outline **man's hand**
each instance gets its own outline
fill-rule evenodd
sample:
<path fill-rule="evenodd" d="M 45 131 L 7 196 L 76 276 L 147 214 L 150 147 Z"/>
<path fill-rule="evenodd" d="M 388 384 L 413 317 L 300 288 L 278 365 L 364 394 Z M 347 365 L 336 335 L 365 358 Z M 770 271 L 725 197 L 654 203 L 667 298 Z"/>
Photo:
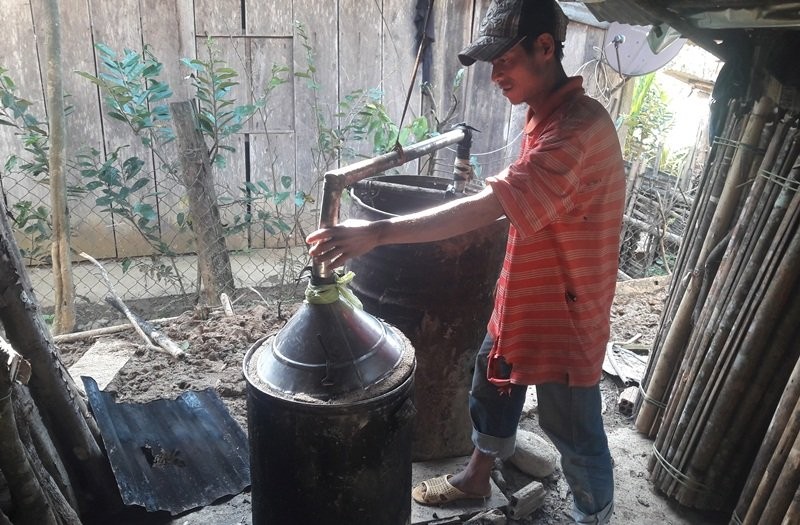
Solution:
<path fill-rule="evenodd" d="M 311 247 L 308 253 L 317 259 L 317 261 L 326 264 L 331 268 L 336 268 L 341 266 L 348 260 L 359 256 L 371 250 L 378 245 L 378 234 L 379 228 L 376 222 L 361 220 L 349 219 L 333 227 L 318 229 L 307 236 L 306 241 Z"/>

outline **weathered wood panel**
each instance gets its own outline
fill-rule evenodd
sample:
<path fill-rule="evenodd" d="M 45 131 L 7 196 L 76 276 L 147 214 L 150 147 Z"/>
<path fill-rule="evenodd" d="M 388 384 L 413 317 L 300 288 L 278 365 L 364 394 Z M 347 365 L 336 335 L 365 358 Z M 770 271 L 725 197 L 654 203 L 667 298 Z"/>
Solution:
<path fill-rule="evenodd" d="M 416 58 L 415 2 L 398 0 L 321 2 L 313 0 L 278 2 L 251 0 L 63 0 L 65 72 L 80 70 L 97 74 L 97 60 L 91 42 L 102 42 L 121 53 L 126 47 L 140 52 L 146 43 L 164 65 L 163 79 L 170 83 L 177 99 L 194 95 L 179 58 L 196 56 L 207 61 L 206 35 L 211 35 L 223 61 L 238 71 L 240 84 L 231 91 L 238 103 L 253 102 L 270 78 L 273 64 L 289 66 L 288 82 L 271 93 L 265 110 L 227 142 L 238 150 L 226 155 L 226 166 L 215 171 L 222 198 L 239 199 L 244 182 L 272 178 L 272 172 L 293 176 L 293 189 L 310 193 L 314 200 L 301 220 L 304 232 L 316 227 L 322 173 L 338 164 L 332 149 L 321 155 L 320 134 L 338 125 L 338 102 L 355 89 L 381 88 L 389 117 L 399 121 Z M 192 249 L 191 235 L 176 228 L 176 214 L 185 211 L 182 186 L 156 169 L 160 165 L 127 127 L 101 113 L 98 93 L 86 80 L 68 73 L 65 80 L 74 110 L 69 120 L 71 149 L 94 147 L 109 152 L 125 144 L 124 156 L 135 155 L 147 160 L 154 183 L 141 193 L 157 191 L 162 237 L 177 250 Z M 486 176 L 498 171 L 517 154 L 518 144 L 504 150 L 499 149 L 519 131 L 522 109 L 511 109 L 506 100 L 490 85 L 488 65 L 480 64 L 467 70 L 464 85 L 456 92 L 457 106 L 452 122 L 464 121 L 483 131 L 475 135 L 473 153 L 500 151 L 478 157 Z M 456 54 L 470 39 L 489 0 L 469 2 L 435 2 L 433 16 L 436 38 L 433 43 L 431 77 L 438 119 L 443 119 L 452 106 L 451 86 L 460 68 Z M 20 86 L 20 93 L 36 102 L 42 99 L 42 81 L 35 44 L 35 15 L 42 0 L 4 0 L 8 37 L 0 43 L 0 54 Z M 91 195 L 72 205 L 76 245 L 101 257 L 150 253 L 150 249 L 129 226 L 99 212 Z M 46 202 L 47 190 L 1 174 L 10 203 L 33 196 Z M 307 53 L 293 20 L 304 23 L 313 55 L 315 84 L 294 75 L 308 70 Z M 252 231 L 229 241 L 231 248 L 271 245 L 264 232 Z M 419 94 L 420 70 L 405 123 L 432 108 Z M 451 177 L 453 151 L 440 151 L 436 176 Z M 0 128 L 0 154 L 4 160 L 17 143 L 7 129 Z M 223 217 L 228 221 L 245 210 L 223 206 Z M 371 155 L 371 144 L 359 143 L 360 152 Z M 587 39 L 582 47 L 592 47 Z M 174 156 L 168 149 L 165 158 Z"/>
<path fill-rule="evenodd" d="M 120 0 L 113 2 L 98 0 L 91 0 L 90 7 L 94 33 L 94 41 L 108 45 L 121 57 L 126 49 L 138 52 L 142 51 L 142 39 L 141 14 L 138 0 Z M 142 145 L 140 140 L 126 124 L 107 116 L 107 106 L 102 104 L 104 138 L 107 155 L 118 150 L 120 157 L 120 167 L 125 158 L 136 157 L 146 162 L 141 175 L 149 175 L 152 182 L 137 193 L 140 200 L 149 204 L 155 208 L 157 204 L 155 198 L 146 196 L 153 193 L 155 189 L 155 175 L 150 151 Z M 127 222 L 115 216 L 113 220 L 117 257 L 129 257 L 152 254 L 153 250 L 146 240 Z M 96 60 L 98 72 L 103 71 L 99 56 Z"/>
<path fill-rule="evenodd" d="M 226 140 L 226 144 L 234 148 L 234 152 L 224 152 L 225 163 L 224 167 L 214 166 L 214 173 L 218 198 L 220 202 L 220 214 L 223 224 L 227 227 L 233 227 L 236 223 L 236 217 L 243 218 L 246 211 L 246 208 L 242 201 L 244 197 L 243 189 L 244 185 L 247 159 L 245 145 L 245 136 L 237 133 Z M 227 247 L 232 250 L 241 250 L 247 248 L 247 231 L 226 236 Z"/>
<path fill-rule="evenodd" d="M 293 93 L 294 87 L 290 78 L 291 72 L 280 72 L 275 74 L 287 82 L 278 86 L 268 93 L 268 85 L 273 75 L 273 67 L 289 68 L 292 63 L 293 42 L 291 38 L 252 38 L 248 40 L 250 61 L 246 76 L 249 89 L 248 103 L 252 103 L 262 97 L 266 96 L 266 106 L 256 114 L 248 124 L 244 131 L 248 133 L 263 133 L 268 131 L 277 130 L 285 132 L 294 129 Z"/>
<path fill-rule="evenodd" d="M 373 2 L 365 2 L 361 0 L 339 0 L 339 34 L 340 58 L 338 71 L 339 77 L 340 98 L 357 90 L 381 89 L 381 79 L 381 20 L 380 5 Z M 373 154 L 371 145 L 363 142 L 349 143 L 357 153 L 368 156 Z"/>
<path fill-rule="evenodd" d="M 329 128 L 334 125 L 339 91 L 337 72 L 339 63 L 336 25 L 329 22 L 337 18 L 337 2 L 320 2 L 316 0 L 294 0 L 293 5 L 295 19 L 305 26 L 308 41 L 304 42 L 295 30 L 294 47 L 294 73 L 305 73 L 309 66 L 304 43 L 310 45 L 316 70 L 314 74 L 316 85 L 312 85 L 307 78 L 294 77 L 296 137 L 295 147 L 296 165 L 296 188 L 312 195 L 316 203 L 309 211 L 317 209 L 321 199 L 321 180 L 325 171 L 336 166 L 326 160 L 326 155 L 322 154 L 318 138 L 318 113 L 322 122 L 321 126 Z M 317 218 L 315 213 L 304 216 L 303 226 L 308 232 L 316 228 Z"/>
<path fill-rule="evenodd" d="M 195 91 L 188 77 L 190 70 L 179 62 L 184 58 L 194 58 L 196 54 L 192 0 L 142 0 L 142 40 L 163 65 L 162 73 L 159 79 L 169 84 L 174 95 L 160 104 L 193 99 Z M 177 166 L 178 156 L 176 142 L 158 146 L 153 159 L 157 184 L 157 193 L 159 225 L 162 238 L 174 253 L 182 253 L 193 249 L 194 235 L 188 228 L 180 228 L 178 224 L 178 214 L 188 212 L 185 200 L 186 191 L 184 186 L 175 175 L 170 175 L 165 163 Z"/>
<path fill-rule="evenodd" d="M 454 82 L 462 67 L 456 55 L 471 39 L 471 24 L 473 16 L 473 2 L 459 3 L 458 8 L 446 2 L 435 2 L 433 15 L 436 26 L 435 33 L 436 40 L 433 44 L 432 91 L 434 100 L 432 105 L 430 101 L 424 101 L 426 111 L 432 111 L 438 121 L 443 122 L 448 119 L 448 114 L 452 114 L 452 118 L 448 124 L 444 124 L 442 131 L 447 131 L 455 123 L 465 122 L 474 127 L 479 127 L 476 123 L 468 121 L 465 116 L 468 74 L 465 70 L 465 79 L 459 89 L 453 90 Z M 442 150 L 436 154 L 435 176 L 451 179 L 455 153 L 449 150 Z M 481 136 L 477 133 L 473 142 L 473 152 L 479 151 L 482 146 Z M 428 174 L 427 167 L 423 166 L 423 170 Z"/>
<path fill-rule="evenodd" d="M 16 82 L 16 96 L 29 100 L 32 104 L 30 111 L 41 120 L 46 120 L 42 79 L 39 73 L 39 61 L 36 45 L 36 39 L 30 5 L 27 0 L 3 0 L 3 18 L 9 22 L 4 24 L 4 37 L 0 39 L 0 65 L 8 70 L 7 74 Z M 15 129 L 7 126 L 0 126 L 0 181 L 8 209 L 13 214 L 17 213 L 12 206 L 21 201 L 30 201 L 36 206 L 43 205 L 49 208 L 48 188 L 21 174 L 5 172 L 4 165 L 8 157 L 13 154 L 25 157 L 22 141 Z M 19 236 L 18 240 L 24 249 L 31 246 L 23 236 Z"/>
<path fill-rule="evenodd" d="M 385 104 L 388 115 L 398 124 L 403 112 L 403 107 L 412 78 L 418 48 L 416 41 L 417 30 L 414 24 L 414 3 L 395 2 L 385 1 L 381 18 L 381 26 L 382 39 L 380 43 L 382 50 L 382 82 Z M 420 93 L 419 86 L 422 80 L 421 67 L 414 83 L 414 89 L 405 121 L 406 124 L 420 115 L 419 101 Z"/>
<path fill-rule="evenodd" d="M 479 62 L 469 67 L 465 115 L 468 123 L 481 131 L 475 135 L 473 152 L 483 154 L 479 157 L 483 176 L 493 175 L 506 167 L 505 156 L 505 147 L 509 139 L 514 137 L 519 130 L 510 130 L 511 107 L 507 100 L 491 81 L 491 65 L 484 62 Z M 479 22 L 489 6 L 489 0 L 480 0 L 475 3 L 478 16 L 474 17 L 473 34 L 477 35 Z"/>
<path fill-rule="evenodd" d="M 192 9 L 192 0 L 140 0 L 142 4 L 141 20 L 142 42 L 150 47 L 152 52 L 163 64 L 161 80 L 167 82 L 173 90 L 173 96 L 168 102 L 186 100 L 194 96 L 194 91 L 188 78 L 189 70 L 179 62 L 183 58 L 194 58 L 197 51 L 194 32 L 194 17 Z"/>
<path fill-rule="evenodd" d="M 195 29 L 197 36 L 230 36 L 241 35 L 245 32 L 241 0 L 194 0 L 195 20 Z"/>
<path fill-rule="evenodd" d="M 414 22 L 415 14 L 415 2 L 400 2 L 384 1 L 381 20 L 382 26 L 382 86 L 384 104 L 388 115 L 398 125 L 407 125 L 422 114 L 420 102 L 422 75 L 422 66 L 413 82 L 413 89 L 404 121 L 401 123 L 405 102 L 412 79 L 418 51 L 417 38 L 417 29 Z M 416 174 L 419 162 L 415 160 L 400 167 L 398 171 L 405 174 Z"/>
<path fill-rule="evenodd" d="M 266 2 L 262 0 L 244 0 L 246 18 L 245 22 L 246 30 L 246 34 L 251 35 L 281 37 L 290 37 L 293 33 L 292 1 L 278 2 Z"/>

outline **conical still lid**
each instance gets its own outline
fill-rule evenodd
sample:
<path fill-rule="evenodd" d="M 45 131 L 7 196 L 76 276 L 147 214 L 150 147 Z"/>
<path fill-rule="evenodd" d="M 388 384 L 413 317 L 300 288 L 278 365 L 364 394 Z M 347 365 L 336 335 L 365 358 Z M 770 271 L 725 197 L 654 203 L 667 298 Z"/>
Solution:
<path fill-rule="evenodd" d="M 256 366 L 256 372 L 259 379 L 268 386 L 284 395 L 294 396 L 305 395 L 320 400 L 328 400 L 336 396 L 370 387 L 390 374 L 401 361 L 408 342 L 399 331 L 358 308 L 340 299 L 328 304 L 312 304 L 305 302 L 298 311 L 278 333 L 264 341 Z"/>

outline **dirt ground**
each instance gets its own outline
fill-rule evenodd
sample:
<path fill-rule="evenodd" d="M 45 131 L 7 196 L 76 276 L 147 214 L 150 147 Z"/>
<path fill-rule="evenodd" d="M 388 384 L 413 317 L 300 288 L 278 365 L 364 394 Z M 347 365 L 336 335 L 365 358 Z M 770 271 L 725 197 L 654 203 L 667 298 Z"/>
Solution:
<path fill-rule="evenodd" d="M 246 430 L 246 391 L 242 368 L 244 354 L 255 341 L 280 329 L 297 307 L 298 301 L 289 301 L 279 309 L 249 292 L 234 303 L 234 317 L 224 317 L 221 311 L 206 311 L 174 299 L 129 304 L 138 314 L 151 319 L 165 317 L 182 312 L 175 320 L 162 325 L 165 333 L 175 341 L 188 347 L 186 358 L 177 360 L 157 351 L 147 350 L 132 330 L 106 337 L 131 341 L 138 345 L 135 354 L 105 389 L 115 391 L 119 401 L 144 402 L 160 398 L 173 399 L 185 391 L 214 387 L 235 420 Z M 616 378 L 606 375 L 601 384 L 605 405 L 604 417 L 615 467 L 616 504 L 613 524 L 706 524 L 723 523 L 719 517 L 703 516 L 678 507 L 656 493 L 648 482 L 648 465 L 652 443 L 634 430 L 632 421 L 617 411 L 618 396 L 625 386 Z M 668 283 L 665 278 L 650 278 L 620 283 L 612 311 L 612 341 L 628 341 L 638 337 L 637 343 L 648 345 L 652 343 L 656 333 Z M 175 517 L 151 515 L 138 522 L 146 524 L 193 525 L 247 525 L 251 523 L 249 493 L 245 492 L 212 505 Z M 507 523 L 522 525 L 556 525 L 570 523 L 565 513 L 570 507 L 571 496 L 560 472 L 540 480 L 548 491 L 545 505 L 526 519 Z M 121 323 L 120 315 L 108 307 L 97 305 L 81 310 L 82 329 Z M 508 463 L 499 466 L 507 485 L 501 488 L 508 496 L 532 480 Z M 67 366 L 79 358 L 94 341 L 90 340 L 58 345 Z M 534 409 L 523 416 L 520 427 L 537 432 L 536 414 Z"/>

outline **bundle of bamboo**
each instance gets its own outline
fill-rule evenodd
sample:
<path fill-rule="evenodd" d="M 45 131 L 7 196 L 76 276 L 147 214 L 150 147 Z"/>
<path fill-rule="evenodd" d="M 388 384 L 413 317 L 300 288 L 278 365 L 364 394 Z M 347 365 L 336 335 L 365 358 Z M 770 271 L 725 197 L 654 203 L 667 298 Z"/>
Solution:
<path fill-rule="evenodd" d="M 703 509 L 732 511 L 791 372 L 800 352 L 798 317 L 800 313 L 800 167 L 797 163 L 800 141 L 794 115 L 775 120 L 783 111 L 776 112 L 771 101 L 764 97 L 748 115 L 730 111 L 725 137 L 717 141 L 690 222 L 692 228 L 679 256 L 676 275 L 689 275 L 687 280 L 674 279 L 669 302 L 663 314 L 653 357 L 646 373 L 636 424 L 640 431 L 656 438 L 651 459 L 651 477 L 656 487 L 682 504 Z M 785 479 L 790 501 L 797 487 L 795 471 Z"/>
<path fill-rule="evenodd" d="M 733 523 L 743 523 L 748 525 L 760 523 L 779 523 L 783 515 L 783 523 L 800 523 L 800 490 L 797 477 L 800 473 L 800 361 L 798 361 L 773 417 L 768 430 L 741 495 L 732 520 Z"/>

